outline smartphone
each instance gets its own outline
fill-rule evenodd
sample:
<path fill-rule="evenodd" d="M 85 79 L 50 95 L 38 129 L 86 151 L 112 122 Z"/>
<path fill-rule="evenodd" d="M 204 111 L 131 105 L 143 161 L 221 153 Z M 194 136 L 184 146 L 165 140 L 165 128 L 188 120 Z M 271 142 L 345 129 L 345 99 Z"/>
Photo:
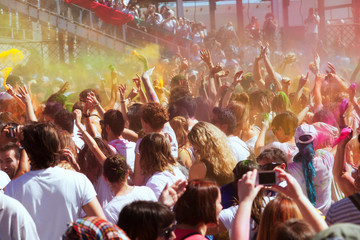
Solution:
<path fill-rule="evenodd" d="M 259 171 L 257 177 L 257 185 L 262 185 L 267 186 L 276 185 L 279 183 L 278 172 L 274 171 Z"/>

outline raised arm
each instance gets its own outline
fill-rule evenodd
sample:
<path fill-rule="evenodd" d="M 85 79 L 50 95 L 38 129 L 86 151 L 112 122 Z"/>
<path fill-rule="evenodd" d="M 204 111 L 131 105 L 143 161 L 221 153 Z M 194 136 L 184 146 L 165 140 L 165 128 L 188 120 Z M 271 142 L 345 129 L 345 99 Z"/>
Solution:
<path fill-rule="evenodd" d="M 137 73 L 136 77 L 137 76 L 136 78 L 132 79 L 135 84 L 140 97 L 140 101 L 143 103 L 147 103 L 148 101 L 144 92 L 142 88 L 141 81 L 141 79 L 139 75 Z"/>
<path fill-rule="evenodd" d="M 243 71 L 238 71 L 234 76 L 234 78 L 232 84 L 228 87 L 223 99 L 221 106 L 221 108 L 223 108 L 227 107 L 230 101 L 231 96 L 236 86 L 240 83 L 243 78 Z"/>
<path fill-rule="evenodd" d="M 317 111 L 322 109 L 323 105 L 322 104 L 322 98 L 321 89 L 322 83 L 325 77 L 325 75 L 323 74 L 317 74 L 315 80 L 315 84 L 313 89 L 314 101 L 314 106 Z"/>
<path fill-rule="evenodd" d="M 159 99 L 150 81 L 150 78 L 155 67 L 149 69 L 143 73 L 142 77 L 142 81 L 145 89 L 147 98 L 149 102 L 153 102 L 160 103 Z"/>
<path fill-rule="evenodd" d="M 282 193 L 292 198 L 297 205 L 305 221 L 313 227 L 316 232 L 322 231 L 328 227 L 325 221 L 305 195 L 302 191 L 300 186 L 296 179 L 282 169 L 275 168 L 275 172 L 277 170 L 279 179 L 284 179 L 287 183 L 287 187 L 282 187 L 278 185 L 272 186 L 272 189 Z"/>
<path fill-rule="evenodd" d="M 249 235 L 250 224 L 252 203 L 258 193 L 263 187 L 262 185 L 256 185 L 257 169 L 247 172 L 238 182 L 238 193 L 239 205 L 234 220 L 231 230 L 231 240 L 248 240 L 250 236 Z"/>
<path fill-rule="evenodd" d="M 263 121 L 262 128 L 259 135 L 257 140 L 255 144 L 254 151 L 256 156 L 258 156 L 261 152 L 261 148 L 265 146 L 265 139 L 266 133 L 269 127 L 269 120 L 267 119 Z"/>
<path fill-rule="evenodd" d="M 344 139 L 338 144 L 334 162 L 333 171 L 333 175 L 336 182 L 340 188 L 340 189 L 347 197 L 357 192 L 358 192 L 355 185 L 355 181 L 351 174 L 348 170 L 347 164 L 345 160 L 345 154 L 346 144 L 350 141 L 352 137 L 352 133 L 351 133 Z"/>
<path fill-rule="evenodd" d="M 351 83 L 355 82 L 357 76 L 360 70 L 360 57 L 357 65 L 354 71 L 351 76 L 350 81 Z"/>
<path fill-rule="evenodd" d="M 309 71 L 305 77 L 305 75 L 301 75 L 301 78 L 300 76 L 298 87 L 293 100 L 292 105 L 297 106 L 300 99 L 302 95 L 303 91 L 303 89 L 308 80 L 309 75 Z"/>
<path fill-rule="evenodd" d="M 127 109 L 125 97 L 125 93 L 127 88 L 127 85 L 125 84 L 120 84 L 118 87 L 120 98 L 120 109 L 124 119 L 125 123 L 125 127 L 128 127 L 129 125 L 129 121 L 127 115 Z"/>
<path fill-rule="evenodd" d="M 92 151 L 96 158 L 103 167 L 103 165 L 106 159 L 106 157 L 97 144 L 93 138 L 86 130 L 81 123 L 81 118 L 82 114 L 80 110 L 78 109 L 77 109 L 73 111 L 73 115 L 74 113 L 75 123 L 82 135 L 85 142 L 89 147 L 91 151 Z"/>
<path fill-rule="evenodd" d="M 27 122 L 36 122 L 37 120 L 33 107 L 30 96 L 28 93 L 26 86 L 25 85 L 22 89 L 21 86 L 18 90 L 18 92 L 17 96 L 22 102 L 25 106 L 26 114 L 26 118 Z"/>

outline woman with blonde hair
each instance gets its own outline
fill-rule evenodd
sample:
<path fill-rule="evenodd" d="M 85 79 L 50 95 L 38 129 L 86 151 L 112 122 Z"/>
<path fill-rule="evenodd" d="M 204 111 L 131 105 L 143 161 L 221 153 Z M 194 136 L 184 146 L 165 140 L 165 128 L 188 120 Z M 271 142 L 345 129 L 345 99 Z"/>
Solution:
<path fill-rule="evenodd" d="M 189 174 L 189 180 L 206 178 L 215 181 L 219 186 L 223 186 L 233 181 L 233 169 L 237 163 L 228 142 L 226 135 L 219 129 L 210 123 L 204 122 L 199 122 L 191 130 L 188 135 L 189 140 L 194 149 L 196 161 L 195 162 L 190 169 Z"/>
<path fill-rule="evenodd" d="M 158 198 L 166 185 L 170 186 L 179 180 L 186 180 L 185 176 L 181 172 L 176 165 L 177 165 L 177 162 L 171 153 L 171 148 L 170 143 L 165 136 L 159 133 L 150 133 L 143 138 L 139 146 L 140 156 L 140 164 L 142 175 L 144 175 L 146 184 L 145 185 L 150 188 L 154 191 L 156 197 Z"/>
<path fill-rule="evenodd" d="M 188 133 L 189 125 L 187 121 L 184 117 L 180 116 L 177 116 L 172 119 L 169 122 L 175 133 L 178 144 L 178 154 L 179 152 L 178 162 L 184 166 L 188 169 L 191 167 L 193 160 L 194 156 L 192 150 L 191 151 L 191 146 L 187 137 Z"/>
<path fill-rule="evenodd" d="M 234 131 L 234 135 L 237 136 L 246 143 L 251 150 L 254 151 L 255 144 L 260 133 L 260 129 L 253 124 L 250 123 L 249 114 L 249 99 L 248 95 L 244 93 L 245 94 L 241 94 L 240 101 L 236 101 L 237 99 L 236 97 L 234 101 L 229 102 L 231 103 L 226 107 L 235 115 L 237 122 L 236 127 Z"/>

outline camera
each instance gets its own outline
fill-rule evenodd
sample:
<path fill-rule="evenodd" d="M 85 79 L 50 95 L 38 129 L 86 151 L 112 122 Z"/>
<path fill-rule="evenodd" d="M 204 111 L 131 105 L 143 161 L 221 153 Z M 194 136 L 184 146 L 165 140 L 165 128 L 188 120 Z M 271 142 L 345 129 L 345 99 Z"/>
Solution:
<path fill-rule="evenodd" d="M 15 138 L 15 131 L 16 127 L 12 127 L 8 128 L 9 132 L 5 135 L 9 138 Z"/>
<path fill-rule="evenodd" d="M 276 185 L 279 183 L 278 172 L 274 171 L 259 171 L 257 177 L 256 181 L 257 185 L 262 185 L 267 186 Z"/>

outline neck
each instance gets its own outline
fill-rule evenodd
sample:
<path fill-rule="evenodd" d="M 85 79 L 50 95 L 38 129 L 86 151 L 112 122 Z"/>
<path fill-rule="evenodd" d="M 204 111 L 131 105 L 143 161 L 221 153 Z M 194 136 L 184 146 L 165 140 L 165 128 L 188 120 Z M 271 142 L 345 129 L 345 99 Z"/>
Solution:
<path fill-rule="evenodd" d="M 186 224 L 178 224 L 176 227 L 180 229 L 185 229 L 194 230 L 198 232 L 203 236 L 207 235 L 206 234 L 207 229 L 207 225 L 203 223 L 198 223 L 197 225 L 193 226 Z"/>
<path fill-rule="evenodd" d="M 132 191 L 132 190 L 134 187 L 133 186 L 129 186 L 126 180 L 124 182 L 120 182 L 112 183 L 110 185 L 113 192 L 115 196 L 120 196 L 125 195 Z"/>

